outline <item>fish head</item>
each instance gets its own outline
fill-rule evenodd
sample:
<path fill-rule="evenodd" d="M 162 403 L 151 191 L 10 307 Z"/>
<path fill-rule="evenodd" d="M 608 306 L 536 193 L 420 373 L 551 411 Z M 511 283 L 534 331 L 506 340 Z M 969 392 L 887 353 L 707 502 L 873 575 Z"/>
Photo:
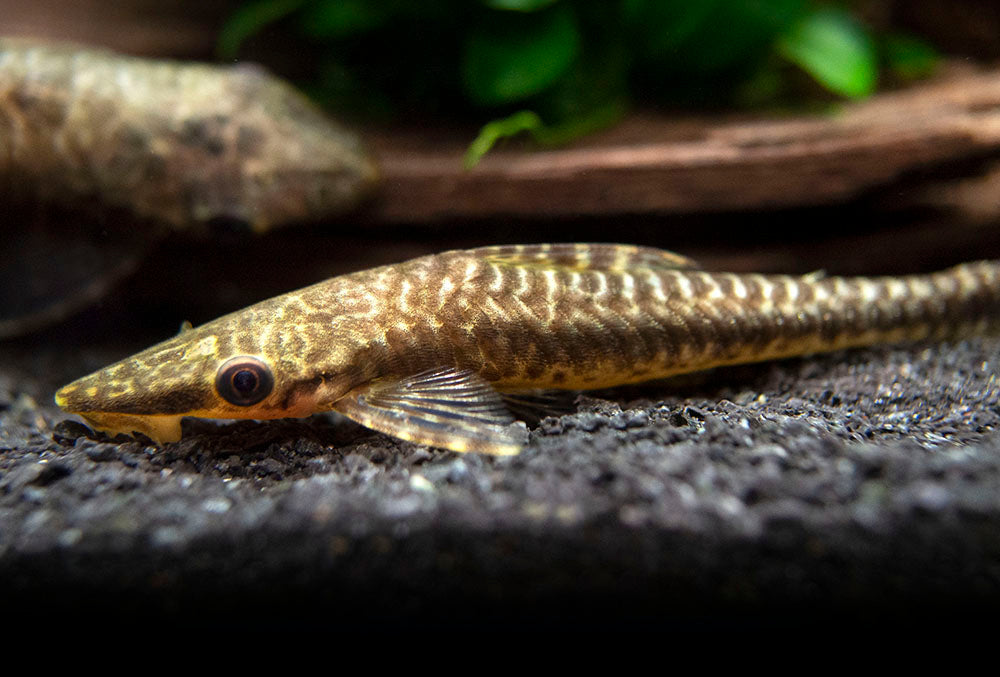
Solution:
<path fill-rule="evenodd" d="M 267 330 L 268 311 L 251 308 L 193 329 L 184 330 L 175 337 L 66 385 L 55 394 L 55 401 L 64 411 L 81 416 L 94 429 L 113 435 L 141 433 L 159 444 L 180 440 L 180 420 L 186 416 L 223 419 L 268 419 L 305 416 L 327 409 L 357 383 L 357 370 L 349 368 L 351 350 L 326 349 L 322 364 L 307 364 L 294 329 L 277 334 Z"/>

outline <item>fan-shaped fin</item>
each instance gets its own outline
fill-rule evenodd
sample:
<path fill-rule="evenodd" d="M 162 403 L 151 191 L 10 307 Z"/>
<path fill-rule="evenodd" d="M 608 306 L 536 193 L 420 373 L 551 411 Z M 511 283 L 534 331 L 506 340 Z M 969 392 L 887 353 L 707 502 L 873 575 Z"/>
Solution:
<path fill-rule="evenodd" d="M 460 452 L 475 452 L 499 455 L 517 454 L 527 441 L 527 428 L 513 418 L 495 389 L 474 372 L 441 367 L 401 379 L 381 379 L 354 390 L 335 404 L 334 409 L 369 428 L 410 441 Z"/>

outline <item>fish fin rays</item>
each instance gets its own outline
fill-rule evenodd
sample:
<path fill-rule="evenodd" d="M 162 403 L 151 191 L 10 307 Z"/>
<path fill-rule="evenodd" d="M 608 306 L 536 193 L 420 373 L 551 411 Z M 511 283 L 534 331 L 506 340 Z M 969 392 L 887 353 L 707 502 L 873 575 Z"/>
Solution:
<path fill-rule="evenodd" d="M 610 244 L 567 244 L 556 244 L 516 245 L 487 247 L 475 250 L 488 260 L 500 264 L 561 268 L 580 272 L 590 270 L 610 272 L 627 270 L 639 267 L 658 269 L 681 270 L 700 269 L 700 265 L 694 260 L 666 250 L 632 245 Z"/>
<path fill-rule="evenodd" d="M 524 421 L 530 426 L 534 427 L 544 418 L 548 416 L 561 416 L 577 412 L 576 402 L 579 392 L 575 391 L 569 391 L 537 389 L 533 390 L 510 392 L 501 392 L 500 396 L 506 405 L 508 410 L 517 418 Z"/>
<path fill-rule="evenodd" d="M 352 391 L 333 405 L 333 409 L 371 429 L 421 444 L 462 452 L 468 451 L 498 455 L 514 455 L 527 443 L 527 428 L 514 420 L 495 388 L 474 372 L 449 368 L 440 368 L 422 372 L 402 379 L 380 379 Z"/>

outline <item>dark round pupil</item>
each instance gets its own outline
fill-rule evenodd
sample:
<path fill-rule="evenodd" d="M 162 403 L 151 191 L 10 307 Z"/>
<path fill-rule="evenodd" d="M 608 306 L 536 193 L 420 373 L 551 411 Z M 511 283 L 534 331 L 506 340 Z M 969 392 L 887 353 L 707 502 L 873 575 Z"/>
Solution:
<path fill-rule="evenodd" d="M 243 369 L 235 373 L 232 378 L 232 383 L 235 390 L 243 394 L 249 394 L 257 387 L 259 379 L 253 371 Z"/>

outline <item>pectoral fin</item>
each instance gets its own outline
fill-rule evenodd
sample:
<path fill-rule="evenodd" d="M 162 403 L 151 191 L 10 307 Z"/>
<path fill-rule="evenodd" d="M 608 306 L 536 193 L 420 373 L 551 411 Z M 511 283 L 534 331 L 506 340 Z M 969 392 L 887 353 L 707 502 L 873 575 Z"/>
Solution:
<path fill-rule="evenodd" d="M 353 390 L 334 404 L 334 409 L 367 427 L 406 440 L 459 452 L 476 452 L 497 455 L 516 455 L 528 440 L 526 427 L 511 416 L 499 394 L 492 386 L 474 372 L 449 368 L 442 368 L 423 372 L 403 379 L 382 379 Z"/>

